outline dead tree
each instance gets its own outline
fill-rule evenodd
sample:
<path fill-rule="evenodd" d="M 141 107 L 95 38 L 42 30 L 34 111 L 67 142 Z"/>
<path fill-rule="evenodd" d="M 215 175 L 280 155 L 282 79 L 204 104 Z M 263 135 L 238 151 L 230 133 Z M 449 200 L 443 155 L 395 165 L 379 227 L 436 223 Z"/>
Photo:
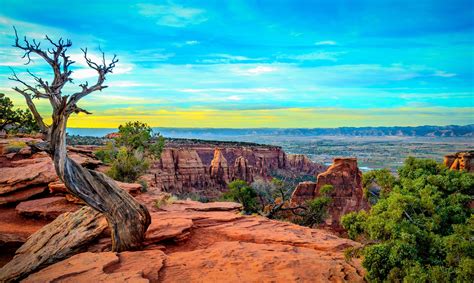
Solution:
<path fill-rule="evenodd" d="M 51 82 L 37 76 L 28 70 L 35 82 L 34 86 L 19 78 L 15 72 L 9 79 L 18 82 L 19 86 L 12 88 L 17 92 L 24 96 L 27 104 L 44 136 L 45 142 L 41 147 L 53 158 L 56 173 L 66 186 L 69 192 L 82 200 L 89 206 L 103 214 L 106 218 L 112 233 L 112 250 L 117 252 L 139 248 L 143 240 L 147 229 L 150 223 L 150 216 L 148 210 L 125 191 L 119 188 L 113 180 L 102 173 L 84 168 L 73 160 L 68 157 L 66 146 L 66 131 L 67 121 L 71 114 L 80 112 L 92 114 L 76 105 L 82 98 L 92 93 L 107 88 L 104 84 L 107 75 L 112 72 L 118 60 L 115 55 L 109 63 L 106 62 L 105 55 L 102 51 L 102 62 L 96 63 L 88 56 L 87 49 L 82 49 L 87 65 L 97 72 L 97 80 L 92 86 L 87 83 L 80 84 L 80 91 L 67 95 L 62 93 L 63 87 L 68 83 L 72 83 L 70 66 L 74 63 L 66 53 L 68 48 L 72 46 L 71 41 L 61 39 L 54 41 L 46 35 L 46 39 L 52 47 L 45 50 L 40 47 L 41 43 L 34 40 L 30 41 L 25 37 L 21 42 L 15 29 L 15 42 L 13 46 L 24 51 L 22 58 L 28 59 L 27 64 L 31 63 L 31 55 L 36 55 L 45 60 L 55 73 Z M 52 107 L 52 124 L 48 125 L 44 122 L 32 99 L 48 99 Z"/>

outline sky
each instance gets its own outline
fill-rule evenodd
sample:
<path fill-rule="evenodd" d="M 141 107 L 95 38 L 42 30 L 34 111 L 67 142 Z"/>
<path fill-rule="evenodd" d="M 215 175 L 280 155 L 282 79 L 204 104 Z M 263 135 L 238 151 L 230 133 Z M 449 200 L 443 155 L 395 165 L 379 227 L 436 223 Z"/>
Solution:
<path fill-rule="evenodd" d="M 0 91 L 6 94 L 20 107 L 25 107 L 23 97 L 10 89 L 18 83 L 8 80 L 12 68 L 28 82 L 28 70 L 51 81 L 52 74 L 47 65 L 36 56 L 27 67 L 20 51 L 11 46 L 14 42 L 13 26 L 29 39 L 42 40 L 47 33 L 52 39 L 69 38 L 74 43 L 69 52 L 75 63 L 73 70 L 74 83 L 65 88 L 64 93 L 74 93 L 84 81 L 94 82 L 97 74 L 85 64 L 80 49 L 86 47 L 97 57 L 102 49 L 110 59 L 115 53 L 120 61 L 106 80 L 107 90 L 92 93 L 78 104 L 94 114 L 75 115 L 69 119 L 68 127 L 115 127 L 128 121 L 140 120 L 156 127 L 278 128 L 301 128 L 355 126 L 399 126 L 474 124 L 474 1 L 295 1 L 227 1 L 221 0 L 209 1 L 47 1 L 1 0 L 0 7 Z M 37 101 L 40 110 L 48 122 L 50 110 L 47 101 Z M 48 48 L 44 39 L 41 46 Z"/>

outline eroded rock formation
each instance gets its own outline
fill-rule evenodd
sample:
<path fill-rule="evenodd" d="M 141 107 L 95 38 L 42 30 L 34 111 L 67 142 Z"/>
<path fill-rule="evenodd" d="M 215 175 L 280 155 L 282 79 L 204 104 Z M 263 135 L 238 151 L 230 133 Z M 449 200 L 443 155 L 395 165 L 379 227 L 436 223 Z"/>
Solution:
<path fill-rule="evenodd" d="M 222 146 L 210 144 L 198 145 L 184 145 L 177 146 L 169 143 L 164 150 L 160 160 L 152 165 L 148 175 L 144 177 L 151 187 L 156 187 L 166 192 L 189 193 L 197 193 L 204 196 L 213 197 L 218 196 L 226 187 L 228 183 L 236 179 L 241 179 L 250 183 L 257 178 L 271 178 L 272 173 L 279 172 L 288 173 L 293 176 L 310 175 L 324 171 L 324 166 L 313 162 L 303 155 L 286 155 L 282 148 L 271 146 Z"/>
<path fill-rule="evenodd" d="M 474 172 L 474 151 L 470 151 L 466 152 L 460 152 L 453 154 L 444 156 L 444 162 L 445 166 L 446 166 L 452 170 L 464 170 L 468 172 Z"/>
<path fill-rule="evenodd" d="M 303 182 L 298 185 L 292 195 L 290 203 L 293 205 L 299 205 L 303 204 L 307 201 L 319 196 L 319 190 L 325 185 L 333 185 L 333 190 L 330 194 L 332 202 L 328 210 L 328 217 L 325 222 L 325 226 L 331 227 L 332 229 L 341 230 L 340 221 L 340 217 L 348 212 L 357 211 L 369 208 L 369 204 L 363 195 L 362 182 L 362 174 L 358 167 L 356 158 L 336 158 L 331 166 L 324 172 L 317 176 L 317 182 Z"/>

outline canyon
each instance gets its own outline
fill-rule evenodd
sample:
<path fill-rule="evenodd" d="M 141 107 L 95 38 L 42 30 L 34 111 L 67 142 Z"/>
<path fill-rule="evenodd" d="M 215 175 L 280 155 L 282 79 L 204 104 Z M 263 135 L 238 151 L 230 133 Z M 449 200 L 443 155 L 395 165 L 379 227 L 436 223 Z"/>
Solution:
<path fill-rule="evenodd" d="M 360 247 L 359 243 L 338 237 L 327 231 L 309 228 L 256 216 L 241 215 L 241 204 L 229 202 L 202 203 L 190 200 L 175 200 L 166 190 L 198 191 L 206 185 L 215 185 L 213 194 L 225 189 L 225 183 L 240 177 L 248 181 L 258 178 L 270 178 L 275 169 L 292 176 L 313 175 L 323 171 L 324 167 L 310 162 L 307 157 L 298 155 L 286 155 L 281 149 L 274 147 L 255 146 L 250 148 L 244 146 L 224 147 L 204 146 L 188 147 L 166 147 L 161 160 L 153 165 L 152 176 L 161 172 L 157 183 L 164 187 L 150 186 L 146 192 L 140 184 L 117 183 L 121 188 L 127 191 L 148 208 L 151 214 L 152 222 L 147 231 L 143 249 L 139 251 L 116 253 L 110 252 L 111 244 L 110 231 L 102 216 L 94 212 L 87 214 L 82 202 L 67 193 L 63 184 L 59 182 L 49 157 L 32 145 L 42 141 L 32 138 L 16 138 L 12 139 L 0 139 L 0 162 L 1 166 L 0 187 L 0 245 L 5 252 L 0 258 L 0 281 L 49 282 L 129 281 L 148 282 L 205 281 L 213 280 L 235 282 L 242 280 L 309 281 L 318 278 L 322 281 L 340 281 L 363 282 L 365 273 L 359 260 L 345 261 L 344 250 L 350 247 Z M 93 156 L 94 147 L 86 146 L 68 147 L 69 155 L 84 166 L 102 171 L 108 168 Z M 61 227 L 62 233 L 53 235 L 49 233 Z M 67 233 L 77 235 L 69 240 Z"/>
<path fill-rule="evenodd" d="M 300 154 L 286 154 L 280 147 L 240 143 L 205 142 L 198 144 L 188 142 L 182 143 L 167 143 L 159 160 L 153 163 L 147 174 L 143 178 L 149 185 L 162 191 L 183 194 L 195 194 L 205 197 L 211 198 L 219 196 L 226 188 L 228 183 L 236 179 L 240 179 L 250 183 L 259 178 L 269 180 L 275 175 L 281 175 L 294 178 L 311 176 L 324 171 L 325 166 L 313 162 L 305 156 Z"/>

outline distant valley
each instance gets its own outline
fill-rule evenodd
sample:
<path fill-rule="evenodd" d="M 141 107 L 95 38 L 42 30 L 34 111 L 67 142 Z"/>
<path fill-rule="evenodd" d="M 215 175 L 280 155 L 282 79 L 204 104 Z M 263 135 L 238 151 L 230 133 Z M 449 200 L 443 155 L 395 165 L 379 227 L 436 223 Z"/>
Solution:
<path fill-rule="evenodd" d="M 295 129 L 223 129 L 189 128 L 154 128 L 167 138 L 179 138 L 203 140 L 246 142 L 279 146 L 286 152 L 292 154 L 306 154 L 312 161 L 329 165 L 334 157 L 357 157 L 362 171 L 380 168 L 388 168 L 394 171 L 403 163 L 407 156 L 414 156 L 420 158 L 428 158 L 442 161 L 444 155 L 460 151 L 474 150 L 474 124 L 462 126 L 430 126 L 408 127 L 369 127 L 355 128 L 351 127 L 337 128 Z M 74 135 L 101 137 L 116 130 L 114 129 L 104 129 L 70 128 L 67 133 Z"/>

